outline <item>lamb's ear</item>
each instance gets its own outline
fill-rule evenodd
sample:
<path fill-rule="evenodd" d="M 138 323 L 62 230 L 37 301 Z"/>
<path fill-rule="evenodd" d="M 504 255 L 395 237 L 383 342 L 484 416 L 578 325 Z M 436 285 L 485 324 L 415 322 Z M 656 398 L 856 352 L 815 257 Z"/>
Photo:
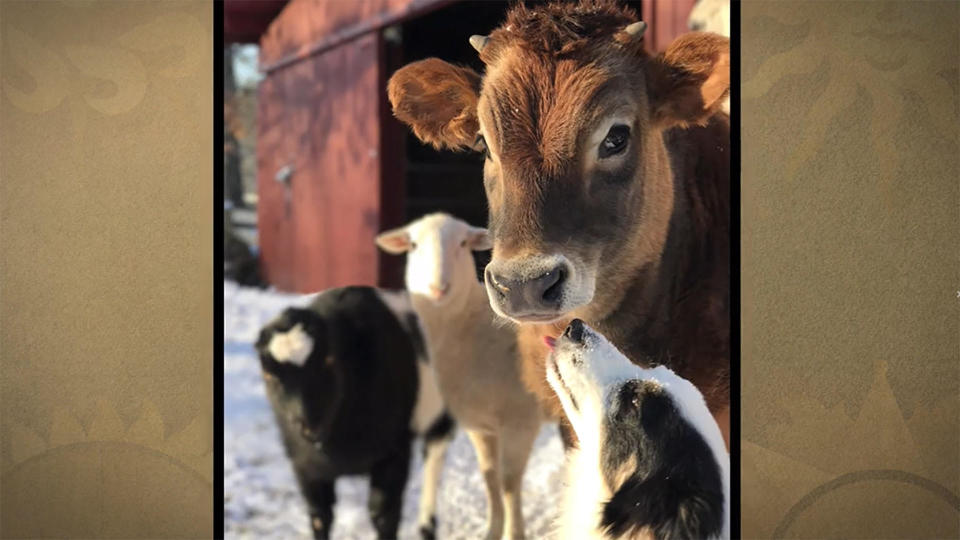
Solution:
<path fill-rule="evenodd" d="M 437 148 L 466 149 L 474 146 L 479 128 L 477 113 L 477 103 L 479 98 L 480 76 L 474 71 L 468 68 L 456 66 L 435 58 L 427 58 L 407 65 L 395 72 L 389 80 L 387 90 L 394 114 L 400 120 L 411 127 L 414 133 L 420 140 Z"/>
<path fill-rule="evenodd" d="M 469 230 L 466 242 L 469 248 L 474 251 L 485 251 L 493 248 L 487 229 L 473 227 Z"/>
<path fill-rule="evenodd" d="M 385 251 L 392 254 L 399 254 L 409 251 L 411 247 L 411 239 L 409 234 L 405 227 L 401 227 L 384 232 L 378 235 L 375 239 L 376 244 Z"/>
<path fill-rule="evenodd" d="M 664 52 L 649 61 L 646 70 L 647 88 L 651 109 L 651 118 L 658 127 L 665 128 L 695 124 L 702 124 L 714 113 L 721 108 L 724 98 L 729 94 L 730 80 L 730 60 L 729 39 L 717 34 L 702 32 L 691 32 L 678 37 Z"/>

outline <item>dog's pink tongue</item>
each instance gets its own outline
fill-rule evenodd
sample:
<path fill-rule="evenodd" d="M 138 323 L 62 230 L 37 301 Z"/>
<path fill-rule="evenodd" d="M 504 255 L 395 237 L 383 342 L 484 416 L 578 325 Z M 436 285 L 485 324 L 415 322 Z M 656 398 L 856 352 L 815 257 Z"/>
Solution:
<path fill-rule="evenodd" d="M 551 336 L 545 336 L 544 335 L 543 340 L 547 347 L 552 351 L 554 350 L 556 342 L 555 338 Z"/>

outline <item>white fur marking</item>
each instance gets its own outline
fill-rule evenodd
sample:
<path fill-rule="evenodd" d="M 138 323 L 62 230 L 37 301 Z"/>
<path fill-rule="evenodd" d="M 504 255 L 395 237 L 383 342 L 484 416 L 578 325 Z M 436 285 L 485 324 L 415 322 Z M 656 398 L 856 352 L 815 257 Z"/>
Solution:
<path fill-rule="evenodd" d="M 279 363 L 290 363 L 299 366 L 303 366 L 313 350 L 314 342 L 313 338 L 304 331 L 301 324 L 297 324 L 286 333 L 274 333 L 268 346 L 268 350 L 273 359 Z"/>

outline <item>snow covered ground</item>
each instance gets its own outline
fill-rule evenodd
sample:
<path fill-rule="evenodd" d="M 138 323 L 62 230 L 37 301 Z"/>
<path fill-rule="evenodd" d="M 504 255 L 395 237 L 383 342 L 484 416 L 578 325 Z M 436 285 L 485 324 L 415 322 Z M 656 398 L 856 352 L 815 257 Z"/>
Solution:
<path fill-rule="evenodd" d="M 284 453 L 265 394 L 258 361 L 252 347 L 260 328 L 288 305 L 306 305 L 311 297 L 244 288 L 230 282 L 224 282 L 224 455 L 225 531 L 228 538 L 310 538 L 306 509 L 297 489 L 292 471 Z M 473 449 L 461 431 L 448 451 L 438 502 L 438 537 L 442 539 L 480 539 L 484 533 L 486 500 Z M 562 446 L 555 425 L 545 425 L 535 445 L 524 479 L 523 499 L 528 539 L 548 537 L 559 500 L 562 479 Z M 375 537 L 366 512 L 367 484 L 363 478 L 345 478 L 338 481 L 333 537 L 337 539 L 367 539 Z M 400 539 L 417 539 L 416 512 L 421 483 L 421 457 L 417 445 L 405 496 Z"/>

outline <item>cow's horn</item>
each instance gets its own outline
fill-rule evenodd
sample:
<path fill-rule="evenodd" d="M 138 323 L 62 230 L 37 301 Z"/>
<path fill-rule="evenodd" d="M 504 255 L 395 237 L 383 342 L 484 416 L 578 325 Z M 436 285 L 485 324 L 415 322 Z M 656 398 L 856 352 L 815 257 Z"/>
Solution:
<path fill-rule="evenodd" d="M 624 31 L 633 37 L 638 39 L 642 37 L 648 25 L 643 21 L 639 21 L 631 24 L 625 27 Z"/>
<path fill-rule="evenodd" d="M 474 35 L 469 38 L 470 44 L 478 51 L 476 52 L 481 52 L 486 45 L 489 41 L 490 37 L 483 35 Z"/>

